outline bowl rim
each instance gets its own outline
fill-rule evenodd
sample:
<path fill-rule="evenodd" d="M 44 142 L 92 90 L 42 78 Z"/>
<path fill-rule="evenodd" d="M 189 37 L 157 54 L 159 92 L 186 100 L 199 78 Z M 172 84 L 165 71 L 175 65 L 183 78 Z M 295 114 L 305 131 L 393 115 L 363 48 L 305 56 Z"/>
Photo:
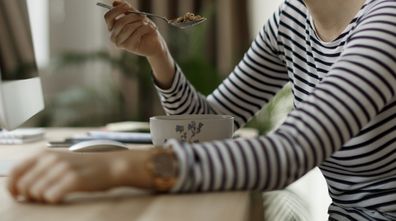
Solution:
<path fill-rule="evenodd" d="M 162 115 L 150 117 L 150 121 L 174 121 L 179 120 L 177 121 L 184 120 L 234 120 L 234 117 L 230 115 L 226 115 L 206 114 L 185 114 L 183 115 Z"/>

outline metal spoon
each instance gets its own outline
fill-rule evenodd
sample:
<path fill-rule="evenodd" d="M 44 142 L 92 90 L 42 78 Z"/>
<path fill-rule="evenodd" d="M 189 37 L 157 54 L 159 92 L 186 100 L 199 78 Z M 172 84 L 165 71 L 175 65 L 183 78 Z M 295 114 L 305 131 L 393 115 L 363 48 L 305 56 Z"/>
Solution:
<path fill-rule="evenodd" d="M 177 21 L 177 19 L 169 19 L 165 17 L 150 13 L 145 12 L 127 11 L 130 13 L 138 14 L 147 16 L 149 17 L 158 18 L 164 21 L 168 24 L 181 29 L 186 29 L 194 26 L 204 22 L 208 19 L 205 18 L 199 19 L 200 20 L 181 22 Z M 110 9 L 114 8 L 112 6 L 99 2 L 95 5 L 111 10 Z"/>

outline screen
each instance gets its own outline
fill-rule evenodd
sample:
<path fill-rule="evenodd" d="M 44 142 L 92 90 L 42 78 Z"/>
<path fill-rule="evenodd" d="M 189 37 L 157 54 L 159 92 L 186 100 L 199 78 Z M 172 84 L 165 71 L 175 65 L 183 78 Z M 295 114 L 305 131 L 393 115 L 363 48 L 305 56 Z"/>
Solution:
<path fill-rule="evenodd" d="M 26 0 L 0 0 L 0 72 L 2 81 L 21 80 L 34 77 L 38 77 L 38 73 L 34 54 L 32 37 L 29 23 Z"/>

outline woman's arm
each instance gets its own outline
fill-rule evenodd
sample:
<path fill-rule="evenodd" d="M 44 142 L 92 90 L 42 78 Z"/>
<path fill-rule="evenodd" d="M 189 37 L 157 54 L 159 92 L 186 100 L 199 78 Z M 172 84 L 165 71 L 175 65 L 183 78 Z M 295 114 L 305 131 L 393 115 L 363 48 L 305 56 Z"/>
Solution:
<path fill-rule="evenodd" d="M 184 144 L 173 140 L 168 143 L 178 154 L 181 166 L 180 180 L 173 191 L 209 191 L 251 189 L 270 190 L 282 188 L 296 180 L 314 167 L 319 165 L 355 136 L 391 101 L 395 99 L 396 87 L 396 14 L 394 13 L 395 3 L 391 1 L 384 2 L 372 8 L 370 13 L 361 20 L 345 47 L 344 51 L 323 80 L 311 94 L 298 108 L 291 112 L 280 128 L 273 133 L 256 139 L 245 139 L 214 142 L 199 144 Z M 391 143 L 388 148 L 395 148 Z"/>
<path fill-rule="evenodd" d="M 164 89 L 157 87 L 160 94 L 162 105 L 167 113 L 172 115 L 189 114 L 204 114 L 211 113 L 231 115 L 235 117 L 236 128 L 240 128 L 276 94 L 289 80 L 286 67 L 284 63 L 279 57 L 280 52 L 277 40 L 278 36 L 279 19 L 281 12 L 282 5 L 280 8 L 267 23 L 254 40 L 243 58 L 228 77 L 207 97 L 200 94 L 188 81 L 184 75 L 182 69 L 176 65 L 176 71 L 173 83 L 170 88 Z"/>
<path fill-rule="evenodd" d="M 60 203 L 69 193 L 85 191 L 100 191 L 122 186 L 132 186 L 140 188 L 153 190 L 155 189 L 154 178 L 149 172 L 146 166 L 151 160 L 156 150 L 139 150 L 121 151 L 103 154 L 104 153 L 87 153 L 83 154 L 67 152 L 53 151 L 45 151 L 24 160 L 11 171 L 8 183 L 8 189 L 15 199 L 22 197 L 27 200 L 51 203 Z"/>
<path fill-rule="evenodd" d="M 162 88 L 169 88 L 173 80 L 175 71 L 173 59 L 170 54 L 166 43 L 157 29 L 156 25 L 149 19 L 145 16 L 129 13 L 130 10 L 136 11 L 133 7 L 123 2 L 113 1 L 114 8 L 109 11 L 105 14 L 105 18 L 111 37 L 112 42 L 119 48 L 134 54 L 146 57 L 151 65 L 156 83 Z"/>

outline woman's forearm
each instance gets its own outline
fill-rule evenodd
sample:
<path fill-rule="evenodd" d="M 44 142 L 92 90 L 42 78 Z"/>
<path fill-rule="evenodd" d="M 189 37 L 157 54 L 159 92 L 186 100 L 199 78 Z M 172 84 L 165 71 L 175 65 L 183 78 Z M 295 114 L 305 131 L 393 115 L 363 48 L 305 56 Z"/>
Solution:
<path fill-rule="evenodd" d="M 147 58 L 148 61 L 151 66 L 153 73 L 153 75 L 158 86 L 163 89 L 169 89 L 171 86 L 174 78 L 175 72 L 175 68 L 174 61 L 168 49 L 165 45 L 160 53 L 157 54 Z"/>
<path fill-rule="evenodd" d="M 120 152 L 111 157 L 111 165 L 110 180 L 112 180 L 112 186 L 116 187 L 121 186 L 129 186 L 158 191 L 170 191 L 176 183 L 178 177 L 179 165 L 176 154 L 170 149 L 154 148 L 149 150 L 132 150 L 124 153 Z"/>
<path fill-rule="evenodd" d="M 119 152 L 114 154 L 118 156 L 113 157 L 114 160 L 111 165 L 111 172 L 110 178 L 112 181 L 113 186 L 132 186 L 145 189 L 154 189 L 153 178 L 146 170 L 145 166 L 152 156 L 152 151 L 133 150 L 128 152 Z"/>

